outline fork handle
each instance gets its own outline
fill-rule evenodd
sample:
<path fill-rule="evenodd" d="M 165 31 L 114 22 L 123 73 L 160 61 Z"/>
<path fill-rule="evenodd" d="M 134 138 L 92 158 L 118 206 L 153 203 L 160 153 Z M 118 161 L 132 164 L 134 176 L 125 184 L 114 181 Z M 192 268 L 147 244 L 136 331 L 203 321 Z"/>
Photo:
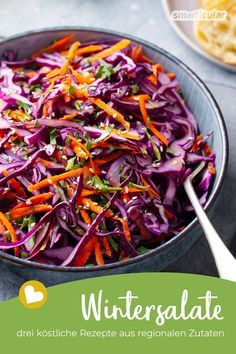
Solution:
<path fill-rule="evenodd" d="M 220 278 L 236 282 L 236 261 L 235 259 L 223 242 L 208 218 L 200 203 L 198 198 L 192 185 L 191 181 L 188 177 L 184 183 L 185 190 L 189 198 L 204 232 L 212 252 L 218 271 Z"/>

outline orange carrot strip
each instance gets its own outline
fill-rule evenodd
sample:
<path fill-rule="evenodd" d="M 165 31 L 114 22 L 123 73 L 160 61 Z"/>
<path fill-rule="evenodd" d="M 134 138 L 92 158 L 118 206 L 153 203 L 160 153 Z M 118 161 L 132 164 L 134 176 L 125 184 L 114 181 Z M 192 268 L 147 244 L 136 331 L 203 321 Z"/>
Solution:
<path fill-rule="evenodd" d="M 113 129 L 109 132 L 112 134 L 121 136 L 121 137 L 133 140 L 140 140 L 140 136 L 138 135 L 131 134 L 126 132 L 127 131 L 122 131 L 117 129 Z M 108 128 L 104 127 L 105 130 L 108 130 L 106 129 Z"/>
<path fill-rule="evenodd" d="M 106 253 L 107 255 L 107 256 L 111 257 L 112 255 L 112 253 L 108 239 L 105 237 L 103 237 L 102 240 L 103 245 Z"/>
<path fill-rule="evenodd" d="M 6 229 L 2 223 L 0 221 L 0 232 L 3 236 L 4 240 L 4 242 L 7 242 L 7 238 L 5 234 Z"/>
<path fill-rule="evenodd" d="M 25 74 L 28 78 L 32 78 L 35 74 L 37 72 L 34 71 L 30 71 L 32 72 L 29 72 Z"/>
<path fill-rule="evenodd" d="M 38 204 L 40 205 L 35 205 L 19 208 L 12 210 L 9 213 L 10 218 L 14 220 L 15 219 L 23 217 L 29 215 L 44 212 L 50 211 L 52 208 L 52 206 L 50 205 Z"/>
<path fill-rule="evenodd" d="M 21 111 L 21 110 L 16 109 L 16 110 L 11 111 L 10 116 L 13 120 L 24 122 L 27 120 L 29 120 L 27 115 L 26 113 Z"/>
<path fill-rule="evenodd" d="M 147 113 L 145 101 L 143 97 L 141 96 L 139 101 L 140 105 L 140 109 L 142 114 L 143 119 L 146 125 L 152 132 L 161 142 L 167 146 L 168 146 L 168 141 L 164 135 L 157 130 L 151 122 L 149 124 L 148 119 L 148 115 Z"/>
<path fill-rule="evenodd" d="M 212 174 L 216 174 L 216 170 L 212 163 L 208 163 L 208 169 L 211 175 Z"/>
<path fill-rule="evenodd" d="M 210 147 L 206 142 L 203 147 L 204 152 L 206 156 L 209 156 L 213 153 L 211 148 Z"/>
<path fill-rule="evenodd" d="M 75 118 L 77 115 L 78 117 L 78 112 L 76 112 L 66 115 L 64 115 L 64 116 L 59 119 L 61 120 L 67 120 Z"/>
<path fill-rule="evenodd" d="M 99 213 L 103 210 L 103 208 L 95 202 L 94 203 L 91 199 L 87 198 L 82 198 L 81 200 L 82 204 L 88 208 L 89 210 L 93 211 L 93 212 L 98 214 Z"/>
<path fill-rule="evenodd" d="M 42 158 L 38 158 L 36 161 L 36 162 L 40 162 L 42 164 L 46 167 L 50 167 L 51 165 L 51 161 L 46 160 Z"/>
<path fill-rule="evenodd" d="M 94 242 L 95 258 L 98 265 L 104 265 L 104 261 L 103 256 L 101 249 L 100 243 L 98 237 L 94 236 L 93 235 Z"/>
<path fill-rule="evenodd" d="M 72 66 L 69 66 L 69 68 L 79 84 L 85 84 L 83 83 L 90 84 L 94 81 L 95 81 L 95 78 L 93 74 L 91 73 L 86 74 L 88 75 L 84 75 L 75 70 L 74 69 Z"/>
<path fill-rule="evenodd" d="M 140 189 L 142 188 L 129 187 L 125 187 L 125 189 L 127 192 L 128 193 L 137 193 L 144 192 L 148 191 L 150 186 L 147 185 L 145 190 L 144 188 Z"/>
<path fill-rule="evenodd" d="M 202 136 L 201 134 L 197 136 L 191 149 L 191 152 L 195 152 L 198 148 L 200 143 L 202 140 Z"/>
<path fill-rule="evenodd" d="M 18 240 L 17 234 L 16 234 L 15 230 L 10 222 L 6 216 L 1 212 L 0 213 L 0 220 L 2 223 L 6 228 L 9 232 L 11 239 L 12 242 L 17 242 Z M 15 256 L 19 256 L 19 247 L 15 247 L 14 250 L 14 252 Z"/>
<path fill-rule="evenodd" d="M 29 206 L 33 204 L 38 204 L 48 200 L 52 198 L 53 197 L 53 193 L 49 192 L 48 193 L 44 193 L 36 195 L 27 199 L 26 202 L 22 202 L 20 203 L 9 211 L 11 212 L 11 210 L 15 210 L 15 209 Z"/>
<path fill-rule="evenodd" d="M 83 209 L 82 210 L 81 208 L 80 213 L 84 221 L 87 225 L 89 225 L 93 222 L 92 221 L 87 211 Z"/>
<path fill-rule="evenodd" d="M 167 73 L 167 76 L 171 79 L 173 79 L 177 76 L 173 73 Z"/>
<path fill-rule="evenodd" d="M 69 35 L 63 38 L 58 40 L 51 45 L 36 52 L 32 55 L 32 59 L 34 59 L 39 56 L 43 53 L 52 53 L 52 52 L 61 50 L 73 39 L 74 35 L 72 34 Z"/>
<path fill-rule="evenodd" d="M 22 189 L 21 184 L 15 179 L 13 178 L 9 180 L 8 183 L 12 189 L 16 192 L 17 192 L 16 194 L 23 196 L 25 196 L 25 192 L 23 188 Z M 4 176 L 8 176 L 9 174 L 9 172 L 7 170 L 3 170 L 2 173 Z"/>
<path fill-rule="evenodd" d="M 75 56 L 77 50 L 80 44 L 80 42 L 76 41 L 78 42 L 74 42 L 69 49 L 66 59 L 64 63 L 59 71 L 60 76 L 61 75 L 65 75 L 68 65 L 70 65 L 72 63 Z"/>
<path fill-rule="evenodd" d="M 84 266 L 87 262 L 94 248 L 94 242 L 93 238 L 92 238 L 87 241 L 87 242 L 84 246 L 80 255 L 76 258 L 74 262 L 74 266 Z"/>
<path fill-rule="evenodd" d="M 115 152 L 113 153 L 102 159 L 103 158 L 94 161 L 94 163 L 96 166 L 100 166 L 105 164 L 115 159 L 119 158 L 122 154 L 122 152 Z"/>
<path fill-rule="evenodd" d="M 98 98 L 93 98 L 87 97 L 89 100 L 95 104 L 101 109 L 111 116 L 117 121 L 123 125 L 126 130 L 129 130 L 130 126 L 130 123 L 126 121 L 123 115 L 111 107 L 100 99 Z"/>
<path fill-rule="evenodd" d="M 155 85 L 157 85 L 157 77 L 154 75 L 152 74 L 148 76 L 148 79 Z"/>
<path fill-rule="evenodd" d="M 59 175 L 51 176 L 35 184 L 32 184 L 28 186 L 28 190 L 31 192 L 35 190 L 36 190 L 47 187 L 48 186 L 53 185 L 59 182 L 59 181 L 67 179 L 67 178 L 76 177 L 80 176 L 82 174 L 83 170 L 82 168 L 78 168 L 80 169 L 75 169 L 61 174 Z"/>
<path fill-rule="evenodd" d="M 154 63 L 152 62 L 154 61 L 142 53 L 141 54 L 139 60 L 141 62 L 146 62 L 150 64 Z"/>
<path fill-rule="evenodd" d="M 118 221 L 121 222 L 125 235 L 127 239 L 128 240 L 130 241 L 131 240 L 131 236 L 130 231 L 127 220 L 126 220 L 123 218 L 114 217 L 113 219 Z"/>
<path fill-rule="evenodd" d="M 95 236 L 92 237 L 93 243 L 93 244 L 95 251 L 95 256 L 97 264 L 104 264 L 103 258 L 101 250 L 99 241 L 97 237 Z M 81 209 L 80 211 L 81 215 L 83 218 L 86 224 L 91 224 L 92 221 L 89 215 L 86 210 Z"/>
<path fill-rule="evenodd" d="M 88 198 L 83 198 L 85 197 L 81 198 L 81 203 L 87 208 L 93 212 L 97 214 L 98 214 L 103 211 L 103 207 L 102 207 L 95 202 Z M 105 215 L 106 217 L 110 217 L 114 214 L 112 212 L 108 211 L 107 211 Z"/>
<path fill-rule="evenodd" d="M 164 70 L 162 66 L 160 65 L 162 64 L 156 63 L 158 64 L 153 64 L 152 67 L 153 72 L 154 76 L 158 77 L 156 76 L 158 76 L 159 72 L 164 72 Z"/>
<path fill-rule="evenodd" d="M 142 98 L 146 101 L 148 101 L 149 97 L 149 95 L 147 94 L 142 94 L 138 95 L 134 95 L 125 97 L 120 100 L 124 101 L 128 101 L 132 102 L 135 101 L 139 101 L 141 96 L 142 97 L 144 97 Z"/>
<path fill-rule="evenodd" d="M 90 163 L 93 170 L 95 171 L 95 169 L 91 155 L 89 151 L 84 144 L 83 144 L 75 138 L 73 136 L 69 136 L 69 137 L 74 143 L 78 147 L 83 150 L 85 154 L 85 158 L 89 158 L 90 159 Z M 79 150 L 78 149 L 75 151 L 74 149 L 75 153 L 77 151 L 77 157 L 79 152 Z"/>
<path fill-rule="evenodd" d="M 134 47 L 131 52 L 131 55 L 130 55 L 134 62 L 137 62 L 142 51 L 142 46 L 134 46 Z"/>
<path fill-rule="evenodd" d="M 159 199 L 160 197 L 160 195 L 148 184 L 142 175 L 141 176 L 142 181 L 144 184 L 148 189 L 149 196 L 150 194 L 153 195 Z"/>
<path fill-rule="evenodd" d="M 89 59 L 92 63 L 93 62 L 98 60 L 109 56 L 115 52 L 119 51 L 130 45 L 130 40 L 126 39 L 124 39 L 114 45 L 100 52 L 89 57 Z"/>
<path fill-rule="evenodd" d="M 94 52 L 100 51 L 103 48 L 99 45 L 88 45 L 88 46 L 81 48 L 77 50 L 76 55 L 81 56 L 85 54 L 88 54 Z"/>

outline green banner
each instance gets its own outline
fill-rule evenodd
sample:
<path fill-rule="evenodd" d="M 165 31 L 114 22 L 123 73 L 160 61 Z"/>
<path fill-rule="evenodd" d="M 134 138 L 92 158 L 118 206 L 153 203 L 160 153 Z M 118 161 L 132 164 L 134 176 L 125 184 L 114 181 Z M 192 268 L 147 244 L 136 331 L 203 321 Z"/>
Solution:
<path fill-rule="evenodd" d="M 17 298 L 0 304 L 0 335 L 1 351 L 24 353 L 67 353 L 71 351 L 81 353 L 113 354 L 118 353 L 145 353 L 149 354 L 190 353 L 229 353 L 234 352 L 235 327 L 236 309 L 235 303 L 236 295 L 236 284 L 215 278 L 195 275 L 164 273 L 143 273 L 101 277 L 64 284 L 49 288 L 40 308 L 24 306 L 24 300 Z M 27 285 L 27 290 L 24 294 L 25 298 L 35 296 L 37 302 L 42 294 L 37 289 L 37 282 L 32 282 L 32 286 Z"/>

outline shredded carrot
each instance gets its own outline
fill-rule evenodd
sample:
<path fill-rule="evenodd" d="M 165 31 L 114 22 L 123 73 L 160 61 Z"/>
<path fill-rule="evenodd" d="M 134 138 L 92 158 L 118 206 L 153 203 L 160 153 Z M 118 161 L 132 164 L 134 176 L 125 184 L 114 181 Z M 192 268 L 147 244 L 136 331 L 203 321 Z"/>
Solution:
<path fill-rule="evenodd" d="M 55 100 L 53 99 L 51 99 L 47 101 L 43 106 L 42 117 L 46 117 L 48 116 L 50 111 L 52 112 L 52 107 Z"/>
<path fill-rule="evenodd" d="M 95 104 L 101 109 L 105 111 L 108 115 L 112 116 L 114 119 L 122 124 L 126 130 L 129 130 L 130 126 L 130 123 L 126 121 L 123 115 L 111 107 L 99 98 L 92 98 L 88 97 L 89 100 Z"/>
<path fill-rule="evenodd" d="M 148 79 L 155 85 L 157 85 L 157 77 L 153 74 L 152 74 L 148 76 Z"/>
<path fill-rule="evenodd" d="M 119 158 L 122 154 L 123 153 L 118 151 L 108 155 L 107 157 L 95 160 L 94 163 L 96 166 L 100 166 L 105 164 L 115 159 Z"/>
<path fill-rule="evenodd" d="M 83 205 L 90 210 L 95 213 L 98 214 L 103 211 L 103 207 L 99 205 L 95 202 L 88 198 L 84 198 L 84 197 L 79 200 L 82 204 Z M 106 217 L 110 217 L 114 214 L 112 212 L 108 211 L 107 211 L 105 215 Z"/>
<path fill-rule="evenodd" d="M 36 161 L 36 162 L 40 162 L 42 164 L 46 167 L 50 167 L 51 166 L 51 162 L 42 158 L 38 158 Z"/>
<path fill-rule="evenodd" d="M 127 239 L 128 240 L 130 241 L 131 240 L 131 236 L 130 231 L 127 220 L 126 220 L 123 218 L 114 217 L 113 219 L 118 221 L 121 222 L 124 232 L 125 235 Z"/>
<path fill-rule="evenodd" d="M 164 72 L 164 70 L 160 63 L 156 63 L 158 64 L 153 64 L 152 67 L 153 72 L 154 76 L 155 76 L 157 77 L 160 72 Z"/>
<path fill-rule="evenodd" d="M 208 169 L 211 175 L 212 173 L 213 175 L 216 174 L 216 170 L 212 163 L 210 161 L 208 164 Z"/>
<path fill-rule="evenodd" d="M 70 114 L 64 115 L 64 116 L 59 119 L 61 120 L 69 120 L 75 118 L 77 115 L 78 117 L 78 112 L 75 112 Z"/>
<path fill-rule="evenodd" d="M 63 38 L 58 40 L 51 45 L 38 51 L 32 55 L 32 59 L 34 59 L 39 56 L 43 53 L 51 53 L 53 52 L 62 50 L 69 42 L 71 42 L 74 36 L 75 35 L 71 34 Z"/>
<path fill-rule="evenodd" d="M 16 219 L 29 215 L 44 212 L 50 211 L 52 208 L 52 206 L 50 205 L 38 204 L 39 205 L 35 205 L 19 208 L 12 210 L 9 211 L 9 215 L 12 220 Z"/>
<path fill-rule="evenodd" d="M 139 101 L 142 96 L 143 98 L 145 101 L 145 102 L 149 100 L 149 95 L 147 94 L 141 94 L 139 95 L 135 95 L 124 97 L 120 100 L 124 101 L 128 101 L 132 102 L 135 101 Z"/>
<path fill-rule="evenodd" d="M 64 63 L 59 71 L 60 76 L 61 75 L 65 75 L 67 68 L 73 61 L 74 58 L 77 50 L 80 44 L 81 43 L 77 41 L 73 43 L 69 49 L 66 59 Z"/>
<path fill-rule="evenodd" d="M 206 156 L 209 156 L 213 153 L 211 148 L 210 147 L 206 142 L 203 147 L 204 152 Z"/>
<path fill-rule="evenodd" d="M 102 240 L 103 246 L 105 250 L 107 256 L 111 257 L 112 255 L 112 253 L 109 242 L 107 238 L 108 237 L 103 237 Z"/>
<path fill-rule="evenodd" d="M 27 199 L 26 202 L 22 202 L 20 203 L 16 206 L 9 211 L 15 210 L 15 209 L 29 206 L 33 204 L 37 204 L 42 203 L 52 198 L 53 197 L 53 193 L 50 192 L 46 193 L 38 194 L 34 196 Z"/>
<path fill-rule="evenodd" d="M 99 265 L 104 265 L 104 261 L 103 256 L 101 249 L 100 243 L 98 237 L 94 236 L 93 235 L 94 245 L 95 255 L 96 263 Z"/>
<path fill-rule="evenodd" d="M 28 78 L 32 78 L 35 74 L 37 72 L 34 71 L 30 71 L 32 72 L 29 72 L 25 74 Z"/>
<path fill-rule="evenodd" d="M 89 151 L 86 146 L 79 141 L 75 138 L 73 136 L 69 136 L 69 137 L 72 141 L 74 144 L 75 152 L 78 157 L 81 157 L 81 156 L 78 155 L 82 153 L 84 157 L 81 158 L 83 158 L 87 159 L 88 158 L 90 159 L 90 163 L 93 170 L 95 171 L 95 168 L 93 162 L 92 157 Z"/>
<path fill-rule="evenodd" d="M 91 73 L 86 73 L 86 75 L 78 72 L 79 71 L 73 70 L 75 69 L 71 66 L 69 66 L 69 68 L 72 73 L 75 77 L 78 83 L 81 84 L 91 84 L 94 80 L 95 82 L 95 78 L 93 74 Z"/>
<path fill-rule="evenodd" d="M 94 247 L 94 242 L 93 238 L 92 238 L 87 241 L 87 242 L 84 246 L 81 252 L 75 260 L 74 262 L 74 266 L 84 266 L 87 262 L 93 251 Z"/>
<path fill-rule="evenodd" d="M 103 48 L 99 45 L 88 45 L 88 46 L 81 48 L 77 50 L 76 55 L 81 56 L 85 54 L 87 54 L 99 51 Z"/>
<path fill-rule="evenodd" d="M 140 109 L 142 114 L 143 119 L 146 125 L 152 132 L 161 142 L 167 146 L 168 146 L 168 141 L 163 134 L 158 131 L 151 122 L 148 122 L 148 115 L 147 113 L 145 101 L 143 97 L 141 96 L 139 101 L 140 105 Z"/>
<path fill-rule="evenodd" d="M 141 62 L 146 62 L 150 64 L 154 63 L 152 62 L 154 61 L 142 53 L 141 54 L 139 60 Z"/>
<path fill-rule="evenodd" d="M 12 110 L 10 114 L 10 116 L 13 120 L 17 121 L 24 122 L 29 120 L 29 118 L 26 113 L 21 111 L 22 110 L 15 109 L 17 110 Z"/>
<path fill-rule="evenodd" d="M 160 197 L 160 195 L 148 184 L 142 175 L 141 176 L 142 181 L 144 184 L 148 189 L 149 196 L 150 195 L 152 196 L 153 195 L 159 199 Z"/>
<path fill-rule="evenodd" d="M 81 175 L 83 171 L 82 167 L 78 169 L 75 169 L 61 174 L 59 175 L 51 176 L 35 184 L 32 184 L 28 186 L 28 190 L 31 192 L 35 190 L 36 190 L 47 187 L 48 186 L 53 185 L 59 182 L 59 181 L 74 177 L 77 177 Z"/>
<path fill-rule="evenodd" d="M 104 210 L 103 209 L 99 204 L 98 206 L 98 203 L 92 201 L 91 199 L 87 198 L 82 198 L 81 201 L 83 205 L 93 212 L 98 214 L 99 213 Z"/>
<path fill-rule="evenodd" d="M 4 239 L 4 242 L 7 242 L 7 238 L 5 234 L 6 229 L 2 223 L 0 221 L 0 232 Z"/>
<path fill-rule="evenodd" d="M 89 57 L 89 60 L 92 62 L 96 61 L 100 59 L 102 59 L 111 55 L 114 53 L 123 49 L 130 45 L 130 40 L 126 39 L 124 39 L 114 45 L 94 55 Z"/>
<path fill-rule="evenodd" d="M 127 131 L 123 131 L 116 129 L 112 129 L 110 132 L 110 134 L 118 135 L 124 138 L 125 138 L 133 140 L 140 140 L 140 139 L 139 135 L 135 135 L 130 133 L 125 132 Z M 108 127 L 104 126 L 106 127 L 103 127 L 103 129 L 108 130 Z"/>
<path fill-rule="evenodd" d="M 11 239 L 12 242 L 17 242 L 18 240 L 17 234 L 16 234 L 15 230 L 10 222 L 6 216 L 1 212 L 0 213 L 0 220 L 1 222 L 6 228 L 9 232 Z M 19 255 L 19 247 L 15 247 L 14 249 L 14 253 L 17 258 Z"/>
<path fill-rule="evenodd" d="M 172 219 L 173 219 L 174 215 L 173 213 L 166 209 L 165 208 L 164 212 L 167 217 L 167 218 Z"/>
<path fill-rule="evenodd" d="M 146 186 L 146 188 L 140 188 L 132 187 L 128 186 L 130 187 L 126 187 L 123 189 L 127 191 L 127 193 L 137 193 L 144 192 L 149 190 L 150 186 Z"/>

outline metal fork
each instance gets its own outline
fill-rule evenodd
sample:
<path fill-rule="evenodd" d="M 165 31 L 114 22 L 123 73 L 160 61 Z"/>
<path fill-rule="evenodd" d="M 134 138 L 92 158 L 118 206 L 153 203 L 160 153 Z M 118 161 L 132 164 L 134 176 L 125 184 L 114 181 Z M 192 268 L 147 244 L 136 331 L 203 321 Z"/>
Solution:
<path fill-rule="evenodd" d="M 193 179 L 197 176 L 205 166 L 205 162 L 201 162 L 198 166 L 187 178 L 184 183 L 184 187 L 190 201 L 194 209 L 197 216 L 198 220 L 202 227 L 209 245 L 211 249 L 218 271 L 220 278 L 236 282 L 236 260 L 225 245 L 211 223 L 201 205 L 193 187 L 192 183 Z"/>

